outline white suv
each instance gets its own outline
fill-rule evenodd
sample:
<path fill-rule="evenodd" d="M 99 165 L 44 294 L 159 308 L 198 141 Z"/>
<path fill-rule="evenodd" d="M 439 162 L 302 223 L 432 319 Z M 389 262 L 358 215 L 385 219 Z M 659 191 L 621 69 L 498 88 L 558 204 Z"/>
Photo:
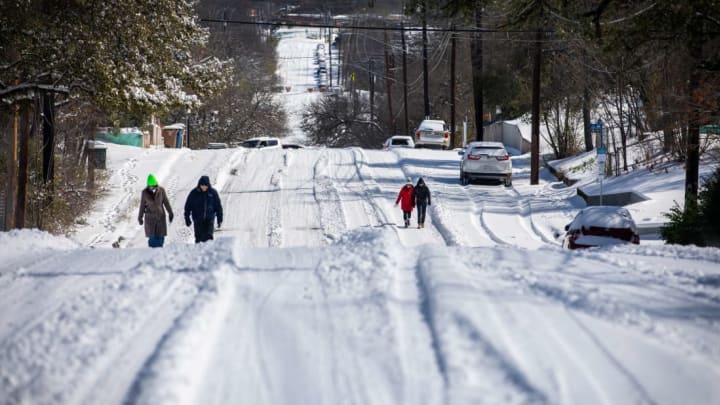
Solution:
<path fill-rule="evenodd" d="M 426 119 L 421 122 L 415 132 L 415 143 L 416 147 L 429 146 L 438 146 L 444 149 L 448 149 L 450 144 L 450 136 L 449 129 L 444 120 L 432 120 Z"/>
<path fill-rule="evenodd" d="M 512 162 L 509 154 L 502 143 L 498 142 L 470 142 L 463 150 L 458 152 L 462 157 L 460 168 L 460 180 L 463 185 L 467 184 L 473 179 L 497 179 L 503 181 L 506 187 L 512 186 Z"/>

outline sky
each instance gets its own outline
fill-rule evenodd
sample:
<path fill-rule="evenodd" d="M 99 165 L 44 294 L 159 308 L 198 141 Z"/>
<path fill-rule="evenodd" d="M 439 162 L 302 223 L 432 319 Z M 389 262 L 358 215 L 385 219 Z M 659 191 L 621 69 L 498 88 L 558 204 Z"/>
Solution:
<path fill-rule="evenodd" d="M 459 185 L 459 157 L 455 151 L 304 148 L 297 150 L 219 150 L 151 149 L 108 144 L 107 182 L 99 200 L 68 236 L 55 236 L 36 230 L 0 232 L 0 404 L 60 403 L 201 404 L 581 404 L 718 404 L 720 390 L 720 249 L 665 245 L 653 233 L 669 200 L 682 200 L 681 167 L 655 173 L 644 169 L 604 183 L 610 190 L 640 190 L 649 200 L 627 206 L 641 231 L 641 243 L 574 251 L 561 249 L 564 227 L 585 204 L 575 186 L 567 187 L 543 168 L 539 185 L 529 185 L 529 155 L 513 156 L 513 187 L 490 183 Z M 285 31 L 278 48 L 281 78 L 292 89 L 282 96 L 294 123 L 305 102 L 314 98 L 312 68 L 305 62 L 318 44 L 299 29 Z M 202 175 L 208 175 L 221 198 L 226 215 L 214 241 L 194 245 L 192 230 L 182 222 L 183 203 Z M 167 191 L 174 214 L 163 249 L 150 249 L 137 219 L 140 193 L 150 172 Z M 415 211 L 409 228 L 404 228 L 396 196 L 407 177 L 424 179 L 433 195 L 424 229 L 417 229 Z M 588 175 L 578 184 L 590 190 L 598 183 Z M 111 247 L 122 236 L 121 248 Z"/>

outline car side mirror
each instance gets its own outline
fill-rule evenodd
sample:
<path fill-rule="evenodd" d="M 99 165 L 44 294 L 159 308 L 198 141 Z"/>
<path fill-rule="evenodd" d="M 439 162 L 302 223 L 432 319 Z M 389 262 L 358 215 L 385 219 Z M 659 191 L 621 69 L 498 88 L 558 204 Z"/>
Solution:
<path fill-rule="evenodd" d="M 565 225 L 564 229 L 566 230 L 564 231 L 568 231 L 569 229 L 569 224 Z"/>
<path fill-rule="evenodd" d="M 465 152 L 464 150 L 461 150 L 457 152 L 459 156 L 463 156 Z"/>

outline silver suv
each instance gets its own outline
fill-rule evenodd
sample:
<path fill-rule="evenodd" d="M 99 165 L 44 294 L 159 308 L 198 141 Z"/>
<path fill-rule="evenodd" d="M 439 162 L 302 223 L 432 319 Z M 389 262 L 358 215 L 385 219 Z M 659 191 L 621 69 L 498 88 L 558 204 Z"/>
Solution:
<path fill-rule="evenodd" d="M 449 129 L 444 120 L 432 120 L 426 119 L 421 122 L 415 132 L 415 145 L 417 148 L 425 146 L 438 146 L 444 149 L 448 149 L 450 142 Z"/>
<path fill-rule="evenodd" d="M 462 150 L 458 152 L 462 157 L 460 168 L 460 181 L 464 186 L 474 179 L 497 179 L 504 182 L 505 186 L 508 187 L 512 185 L 512 162 L 509 154 L 502 143 L 498 142 L 471 142 Z"/>

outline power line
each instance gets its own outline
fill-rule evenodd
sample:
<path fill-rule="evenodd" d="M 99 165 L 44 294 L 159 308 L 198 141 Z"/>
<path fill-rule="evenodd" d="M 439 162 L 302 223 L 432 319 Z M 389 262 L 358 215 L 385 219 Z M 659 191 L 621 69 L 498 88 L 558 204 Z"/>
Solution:
<path fill-rule="evenodd" d="M 372 26 L 365 26 L 338 24 L 340 25 L 300 23 L 296 23 L 289 21 L 256 21 L 238 20 L 220 19 L 200 18 L 199 22 L 246 25 L 260 25 L 276 27 L 291 27 L 314 28 L 348 29 L 367 30 L 376 30 L 380 31 L 384 30 L 393 31 L 422 31 L 422 27 L 408 27 Z M 508 32 L 515 33 L 534 33 L 538 30 L 515 30 L 499 29 L 477 28 L 438 28 L 428 27 L 426 31 L 433 32 L 464 32 L 475 33 L 479 32 L 486 33 L 504 33 Z M 545 33 L 555 33 L 551 30 L 546 30 Z"/>

